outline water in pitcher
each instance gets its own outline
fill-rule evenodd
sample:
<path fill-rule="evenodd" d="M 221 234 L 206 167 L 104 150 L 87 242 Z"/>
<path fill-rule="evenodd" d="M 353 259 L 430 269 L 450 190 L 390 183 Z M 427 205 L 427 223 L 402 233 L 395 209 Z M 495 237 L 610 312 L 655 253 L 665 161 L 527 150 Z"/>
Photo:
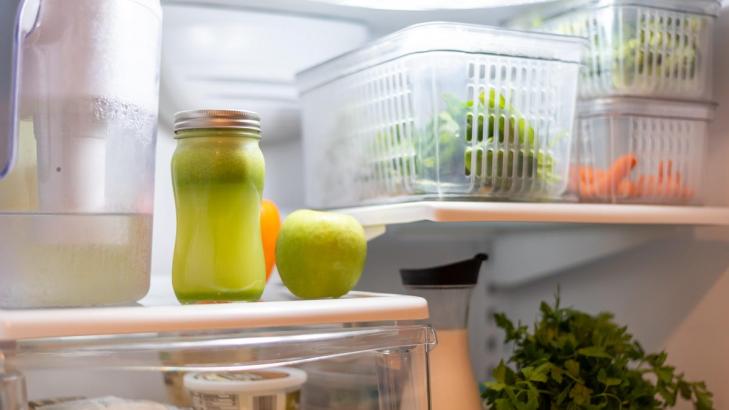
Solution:
<path fill-rule="evenodd" d="M 146 294 L 149 284 L 152 214 L 56 214 L 0 213 L 0 260 L 2 271 L 0 275 L 0 307 L 13 308 L 120 304 L 140 299 Z"/>

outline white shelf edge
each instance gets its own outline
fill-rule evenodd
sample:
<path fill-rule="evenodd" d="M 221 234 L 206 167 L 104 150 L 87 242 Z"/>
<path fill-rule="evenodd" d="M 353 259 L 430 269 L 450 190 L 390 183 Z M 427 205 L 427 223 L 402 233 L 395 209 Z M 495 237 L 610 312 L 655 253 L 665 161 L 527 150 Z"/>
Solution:
<path fill-rule="evenodd" d="M 379 205 L 340 209 L 336 211 L 354 216 L 364 227 L 412 223 L 421 221 L 444 222 L 487 222 L 601 224 L 644 225 L 680 225 L 729 226 L 729 208 L 711 207 L 640 205 L 540 203 L 470 202 L 423 201 L 417 202 Z"/>
<path fill-rule="evenodd" d="M 196 305 L 137 306 L 59 309 L 0 310 L 0 342 L 36 338 L 164 332 L 258 328 L 267 327 L 394 321 L 424 320 L 428 318 L 427 302 L 420 297 L 361 292 L 350 292 L 348 296 L 340 299 L 308 300 L 292 300 L 267 302 Z"/>

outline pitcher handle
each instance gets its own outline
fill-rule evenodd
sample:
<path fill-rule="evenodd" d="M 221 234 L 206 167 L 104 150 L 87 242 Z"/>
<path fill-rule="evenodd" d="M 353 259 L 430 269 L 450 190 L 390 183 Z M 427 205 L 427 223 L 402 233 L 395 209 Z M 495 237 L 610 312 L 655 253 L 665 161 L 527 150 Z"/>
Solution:
<path fill-rule="evenodd" d="M 0 4 L 0 179 L 4 178 L 12 169 L 16 160 L 17 144 L 19 83 L 20 63 L 19 51 L 20 47 L 20 14 L 25 0 L 2 0 Z"/>

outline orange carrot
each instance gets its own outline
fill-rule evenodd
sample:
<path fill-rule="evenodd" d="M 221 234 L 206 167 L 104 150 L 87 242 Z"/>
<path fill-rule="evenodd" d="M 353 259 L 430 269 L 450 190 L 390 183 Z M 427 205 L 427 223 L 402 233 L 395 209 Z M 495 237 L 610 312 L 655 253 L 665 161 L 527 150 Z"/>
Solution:
<path fill-rule="evenodd" d="M 660 183 L 664 178 L 664 177 L 671 178 L 672 174 L 673 164 L 671 160 L 666 161 L 665 164 L 663 160 L 659 161 L 658 172 L 658 179 Z"/>
<path fill-rule="evenodd" d="M 637 164 L 637 160 L 635 156 L 631 154 L 627 154 L 620 157 L 614 161 L 604 178 L 596 180 L 596 191 L 607 195 L 613 192 L 616 192 L 621 182 L 628 177 Z"/>
<path fill-rule="evenodd" d="M 580 167 L 579 172 L 580 180 L 582 183 L 593 184 L 598 179 L 603 178 L 607 173 L 607 171 L 597 168 L 586 166 Z"/>
<path fill-rule="evenodd" d="M 667 192 L 669 196 L 681 199 L 688 199 L 692 198 L 694 194 L 692 190 L 682 184 L 679 177 L 676 177 L 667 181 Z"/>
<path fill-rule="evenodd" d="M 621 198 L 630 198 L 636 196 L 636 188 L 634 184 L 628 179 L 624 179 L 618 184 L 617 195 Z"/>
<path fill-rule="evenodd" d="M 687 200 L 691 200 L 689 199 L 693 198 L 694 194 L 693 190 L 687 187 L 683 187 L 679 194 L 679 195 L 682 199 Z"/>
<path fill-rule="evenodd" d="M 640 192 L 642 197 L 650 197 L 657 196 L 659 192 L 658 179 L 655 175 L 643 175 L 639 177 Z"/>
<path fill-rule="evenodd" d="M 579 187 L 579 193 L 582 198 L 591 198 L 594 194 L 594 185 L 590 183 L 582 182 Z"/>
<path fill-rule="evenodd" d="M 570 166 L 570 171 L 568 189 L 571 192 L 578 192 L 580 188 L 582 182 L 579 177 L 579 171 L 582 167 Z"/>

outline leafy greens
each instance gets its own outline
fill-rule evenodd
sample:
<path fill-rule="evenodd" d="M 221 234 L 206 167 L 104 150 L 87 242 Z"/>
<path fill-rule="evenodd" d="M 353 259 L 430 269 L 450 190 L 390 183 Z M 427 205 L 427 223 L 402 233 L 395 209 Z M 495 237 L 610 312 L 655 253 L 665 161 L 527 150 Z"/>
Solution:
<path fill-rule="evenodd" d="M 484 400 L 490 410 L 618 410 L 641 410 L 664 409 L 675 406 L 679 398 L 692 401 L 695 410 L 710 410 L 714 408 L 712 396 L 703 382 L 689 382 L 673 366 L 667 365 L 667 353 L 648 354 L 627 330 L 614 322 L 612 313 L 601 313 L 595 316 L 569 308 L 561 307 L 558 295 L 553 306 L 543 302 L 540 308 L 541 318 L 530 332 L 526 325 L 516 325 L 503 314 L 495 314 L 496 325 L 506 332 L 506 343 L 513 342 L 515 348 L 510 360 L 514 367 L 508 366 L 502 361 L 493 372 L 494 381 L 485 383 Z"/>

